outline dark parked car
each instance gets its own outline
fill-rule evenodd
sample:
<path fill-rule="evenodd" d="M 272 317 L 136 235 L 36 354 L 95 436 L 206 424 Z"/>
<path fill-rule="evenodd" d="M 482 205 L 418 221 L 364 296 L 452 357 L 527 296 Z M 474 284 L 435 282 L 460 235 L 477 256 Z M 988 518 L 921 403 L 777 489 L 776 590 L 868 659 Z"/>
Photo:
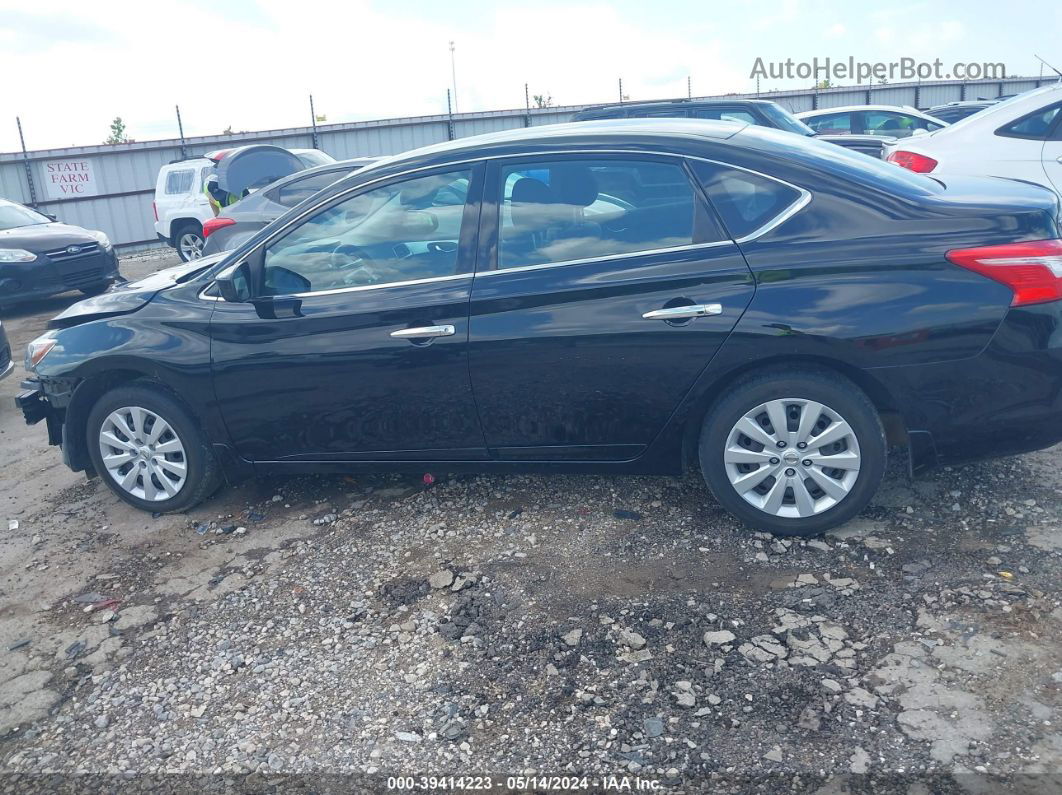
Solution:
<path fill-rule="evenodd" d="M 982 110 L 992 106 L 997 101 L 984 100 L 980 101 L 970 101 L 954 102 L 928 108 L 925 113 L 950 124 L 977 113 Z"/>
<path fill-rule="evenodd" d="M 295 206 L 342 177 L 359 168 L 363 168 L 376 162 L 376 158 L 356 158 L 307 169 L 278 180 L 267 188 L 254 192 L 232 205 L 222 210 L 218 216 L 203 223 L 203 233 L 206 241 L 202 251 L 205 256 L 230 250 L 238 246 L 259 230 Z"/>
<path fill-rule="evenodd" d="M 44 419 L 72 469 L 98 473 L 123 500 L 148 511 L 184 510 L 206 498 L 225 480 L 266 473 L 413 471 L 680 473 L 686 465 L 698 466 L 720 503 L 750 525 L 785 534 L 813 534 L 850 519 L 866 506 L 879 485 L 890 444 L 908 448 L 912 469 L 1044 447 L 1062 439 L 1062 281 L 1052 268 L 1061 253 L 1056 195 L 1039 187 L 1002 179 L 920 175 L 811 139 L 735 122 L 633 120 L 535 127 L 444 143 L 383 161 L 333 184 L 218 260 L 191 264 L 70 307 L 26 353 L 33 380 L 18 400 L 29 421 Z"/>
<path fill-rule="evenodd" d="M 87 295 L 94 295 L 104 291 L 119 278 L 117 258 L 110 242 L 104 233 L 57 222 L 55 218 L 13 202 L 0 199 L 0 308 L 76 289 Z"/>
<path fill-rule="evenodd" d="M 0 323 L 0 380 L 4 379 L 14 371 L 14 363 L 10 346 L 2 323 Z"/>
<path fill-rule="evenodd" d="M 809 137 L 815 137 L 883 160 L 885 145 L 896 142 L 894 138 L 878 136 L 818 133 L 773 101 L 741 99 L 722 100 L 670 100 L 636 103 L 625 103 L 588 108 L 573 115 L 574 121 L 632 118 L 690 118 L 739 122 L 778 129 Z"/>

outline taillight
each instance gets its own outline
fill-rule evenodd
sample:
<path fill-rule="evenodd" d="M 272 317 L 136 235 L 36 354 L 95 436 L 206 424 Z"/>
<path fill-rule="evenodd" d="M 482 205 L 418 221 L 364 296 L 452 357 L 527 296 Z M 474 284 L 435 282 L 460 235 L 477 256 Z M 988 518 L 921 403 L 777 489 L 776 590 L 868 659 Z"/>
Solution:
<path fill-rule="evenodd" d="M 204 222 L 203 227 L 203 237 L 206 238 L 219 229 L 236 223 L 235 219 L 223 217 L 215 217 Z"/>
<path fill-rule="evenodd" d="M 155 221 L 158 223 L 159 219 L 156 202 L 152 200 L 152 205 Z"/>
<path fill-rule="evenodd" d="M 939 162 L 930 157 L 913 152 L 902 150 L 898 150 L 889 154 L 886 160 L 917 173 L 930 173 L 938 164 Z"/>
<path fill-rule="evenodd" d="M 1012 307 L 1062 300 L 1062 240 L 1052 239 L 947 251 L 946 257 L 950 262 L 983 275 L 1007 286 L 1013 290 Z"/>

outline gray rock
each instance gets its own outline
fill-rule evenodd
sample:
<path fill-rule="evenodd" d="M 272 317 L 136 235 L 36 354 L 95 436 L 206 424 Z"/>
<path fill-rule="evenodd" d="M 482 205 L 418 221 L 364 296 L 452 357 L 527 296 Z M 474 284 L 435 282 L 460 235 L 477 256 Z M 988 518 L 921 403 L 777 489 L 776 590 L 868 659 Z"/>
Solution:
<path fill-rule="evenodd" d="M 574 647 L 578 645 L 582 636 L 583 630 L 576 628 L 561 636 L 565 644 L 571 647 Z"/>
<path fill-rule="evenodd" d="M 730 643 L 736 639 L 735 634 L 727 630 L 705 632 L 703 636 L 703 642 L 708 646 L 722 645 Z"/>
<path fill-rule="evenodd" d="M 450 587 L 454 580 L 454 573 L 448 570 L 441 570 L 432 574 L 428 579 L 428 583 L 432 589 L 441 589 Z"/>

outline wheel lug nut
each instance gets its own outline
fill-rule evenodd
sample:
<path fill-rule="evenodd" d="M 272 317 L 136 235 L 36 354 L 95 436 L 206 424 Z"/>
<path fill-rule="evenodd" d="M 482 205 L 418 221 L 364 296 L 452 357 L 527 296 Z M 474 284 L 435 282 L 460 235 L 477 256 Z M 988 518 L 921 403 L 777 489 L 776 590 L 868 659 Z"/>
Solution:
<path fill-rule="evenodd" d="M 777 441 L 777 446 L 780 450 L 781 449 L 785 448 L 787 445 L 785 441 L 779 441 L 778 443 Z"/>
<path fill-rule="evenodd" d="M 771 457 L 770 460 L 770 464 L 775 465 L 779 463 L 779 459 L 776 457 Z"/>
<path fill-rule="evenodd" d="M 791 477 L 795 475 L 795 470 L 791 468 L 787 468 L 785 471 L 786 476 L 787 476 Z"/>
<path fill-rule="evenodd" d="M 808 467 L 812 466 L 812 461 L 809 459 L 805 459 L 801 462 L 804 467 Z"/>
<path fill-rule="evenodd" d="M 801 442 L 796 446 L 800 449 L 804 449 L 807 447 L 807 443 Z"/>

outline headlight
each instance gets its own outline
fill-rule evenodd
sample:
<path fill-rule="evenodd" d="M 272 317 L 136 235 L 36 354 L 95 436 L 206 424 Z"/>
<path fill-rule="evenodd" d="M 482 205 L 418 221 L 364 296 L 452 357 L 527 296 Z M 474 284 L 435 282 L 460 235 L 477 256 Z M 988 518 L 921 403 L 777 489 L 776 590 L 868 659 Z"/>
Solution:
<path fill-rule="evenodd" d="M 57 342 L 54 336 L 55 332 L 47 332 L 28 344 L 25 359 L 25 367 L 27 371 L 33 371 L 36 367 L 52 349 L 56 346 Z"/>
<path fill-rule="evenodd" d="M 36 259 L 37 255 L 32 252 L 23 249 L 9 248 L 0 248 L 0 262 L 29 262 Z"/>
<path fill-rule="evenodd" d="M 94 230 L 89 232 L 100 244 L 101 248 L 107 249 L 111 248 L 111 243 L 106 234 L 101 231 Z"/>

